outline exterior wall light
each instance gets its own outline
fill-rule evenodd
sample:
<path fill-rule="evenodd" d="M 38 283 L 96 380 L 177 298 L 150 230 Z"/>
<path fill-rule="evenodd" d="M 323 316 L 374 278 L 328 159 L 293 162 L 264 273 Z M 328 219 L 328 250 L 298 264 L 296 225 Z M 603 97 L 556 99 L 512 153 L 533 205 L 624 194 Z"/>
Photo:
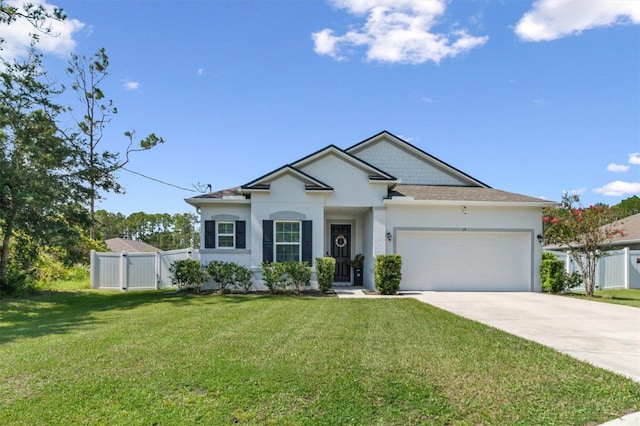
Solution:
<path fill-rule="evenodd" d="M 389 232 L 387 232 L 386 236 L 388 241 L 391 241 L 392 239 L 392 234 Z"/>
<path fill-rule="evenodd" d="M 543 235 L 539 234 L 538 234 L 536 238 L 538 239 L 539 243 L 541 243 L 542 244 L 544 240 L 544 239 Z"/>

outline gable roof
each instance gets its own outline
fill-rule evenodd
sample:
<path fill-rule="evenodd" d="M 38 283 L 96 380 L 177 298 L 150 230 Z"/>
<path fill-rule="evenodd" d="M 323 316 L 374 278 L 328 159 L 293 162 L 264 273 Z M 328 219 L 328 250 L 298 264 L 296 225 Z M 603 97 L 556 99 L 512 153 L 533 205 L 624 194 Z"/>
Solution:
<path fill-rule="evenodd" d="M 458 201 L 462 202 L 481 203 L 487 202 L 498 203 L 527 203 L 530 205 L 548 206 L 557 204 L 556 203 L 538 198 L 528 196 L 504 191 L 491 188 L 477 187 L 451 186 L 411 185 L 404 185 L 400 184 L 393 188 L 389 193 L 389 199 L 394 200 L 402 200 L 402 199 L 423 201 L 444 202 Z"/>
<path fill-rule="evenodd" d="M 325 191 L 329 192 L 333 190 L 332 187 L 298 169 L 291 165 L 285 165 L 242 186 L 241 189 L 248 192 L 255 191 L 268 191 L 270 188 L 270 182 L 284 175 L 291 175 L 305 183 L 305 191 Z"/>
<path fill-rule="evenodd" d="M 146 243 L 142 241 L 132 240 L 120 238 L 112 238 L 105 241 L 108 249 L 113 252 L 159 252 L 163 250 Z"/>
<path fill-rule="evenodd" d="M 382 141 L 387 141 L 436 168 L 440 169 L 462 181 L 466 182 L 468 186 L 477 186 L 487 188 L 492 188 L 483 182 L 467 174 L 434 156 L 429 154 L 417 147 L 388 131 L 384 130 L 383 131 L 356 144 L 346 149 L 346 152 L 355 156 L 359 153 L 376 144 Z"/>
<path fill-rule="evenodd" d="M 292 163 L 283 166 L 239 187 L 226 189 L 185 199 L 186 202 L 197 207 L 209 203 L 223 203 L 246 204 L 251 203 L 251 192 L 268 192 L 272 181 L 284 175 L 291 175 L 305 184 L 305 191 L 322 193 L 332 192 L 334 188 L 307 173 L 308 166 L 328 156 L 334 156 L 367 173 L 371 184 L 379 182 L 390 188 L 385 203 L 396 203 L 417 202 L 438 204 L 485 203 L 547 207 L 557 203 L 542 199 L 508 192 L 495 189 L 416 147 L 408 142 L 385 130 L 344 150 L 332 144 L 327 146 Z M 393 157 L 385 157 L 385 151 L 366 150 L 383 141 L 385 145 L 414 158 L 418 165 L 422 162 L 445 176 L 450 176 L 451 180 L 438 183 L 403 183 L 395 176 L 370 162 L 379 157 L 393 162 Z M 360 158 L 359 153 L 369 153 L 368 159 Z"/>
<path fill-rule="evenodd" d="M 394 182 L 398 180 L 390 174 L 376 167 L 340 148 L 332 144 L 298 160 L 292 164 L 299 169 L 329 155 L 334 155 L 355 166 L 367 172 L 369 175 L 370 180 Z"/>

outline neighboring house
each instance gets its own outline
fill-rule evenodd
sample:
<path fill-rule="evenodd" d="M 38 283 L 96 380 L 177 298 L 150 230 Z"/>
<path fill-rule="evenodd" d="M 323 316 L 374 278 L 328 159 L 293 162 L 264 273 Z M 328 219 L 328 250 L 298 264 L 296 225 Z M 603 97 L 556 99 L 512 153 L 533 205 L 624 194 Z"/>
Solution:
<path fill-rule="evenodd" d="M 608 245 L 615 249 L 621 249 L 627 247 L 632 250 L 640 250 L 640 213 L 615 221 L 612 225 L 613 229 L 618 229 L 622 231 L 622 235 L 618 234 L 614 235 Z"/>
<path fill-rule="evenodd" d="M 401 254 L 403 263 L 401 290 L 505 291 L 540 291 L 538 267 L 541 258 L 541 246 L 537 237 L 542 231 L 541 214 L 543 208 L 554 203 L 537 198 L 496 190 L 388 132 L 384 131 L 347 149 L 330 145 L 299 160 L 281 167 L 239 187 L 188 198 L 186 202 L 196 207 L 201 215 L 202 224 L 200 258 L 203 263 L 213 260 L 233 261 L 252 268 L 258 285 L 261 261 L 303 260 L 315 267 L 315 258 L 327 255 L 336 258 L 335 283 L 352 284 L 354 279 L 348 261 L 360 252 L 365 256 L 364 287 L 374 288 L 374 257 L 381 254 Z"/>
<path fill-rule="evenodd" d="M 163 250 L 141 241 L 118 238 L 113 238 L 111 239 L 105 240 L 108 249 L 113 252 L 126 252 L 130 253 L 139 252 L 159 252 Z"/>

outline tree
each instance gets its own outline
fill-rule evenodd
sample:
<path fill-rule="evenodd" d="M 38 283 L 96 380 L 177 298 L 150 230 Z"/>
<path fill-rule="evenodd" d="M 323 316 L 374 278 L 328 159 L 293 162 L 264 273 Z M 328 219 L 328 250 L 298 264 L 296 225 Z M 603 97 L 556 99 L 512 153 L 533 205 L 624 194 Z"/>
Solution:
<path fill-rule="evenodd" d="M 589 297 L 593 295 L 595 288 L 595 272 L 598 261 L 604 255 L 613 236 L 623 232 L 615 228 L 612 223 L 615 219 L 615 213 L 613 209 L 602 205 L 591 206 L 584 209 L 580 204 L 578 196 L 564 193 L 560 208 L 546 208 L 543 218 L 545 230 L 544 235 L 546 243 L 556 244 L 569 249 L 582 275 L 586 292 Z"/>
<path fill-rule="evenodd" d="M 137 212 L 127 216 L 120 213 L 110 213 L 103 210 L 96 210 L 96 238 L 107 239 L 119 237 L 143 241 L 164 250 L 170 250 L 188 247 L 198 248 L 200 239 L 198 227 L 198 217 L 192 213 L 186 213 L 170 215 L 166 213 L 150 214 L 142 212 Z"/>
<path fill-rule="evenodd" d="M 71 136 L 78 150 L 78 155 L 81 162 L 81 178 L 86 183 L 89 194 L 89 211 L 90 221 L 89 235 L 91 239 L 95 238 L 95 202 L 100 199 L 100 192 L 124 193 L 124 189 L 118 182 L 115 172 L 126 166 L 130 160 L 130 154 L 150 149 L 160 143 L 164 142 L 163 138 L 159 137 L 152 133 L 135 144 L 135 132 L 125 132 L 124 136 L 129 140 L 123 159 L 118 152 L 101 151 L 99 146 L 104 136 L 105 127 L 111 120 L 112 116 L 118 112 L 112 100 L 107 100 L 101 88 L 102 83 L 109 75 L 109 59 L 103 47 L 89 58 L 72 54 L 67 71 L 72 80 L 72 89 L 76 92 L 83 109 L 83 115 L 82 119 L 75 118 L 79 131 Z"/>
<path fill-rule="evenodd" d="M 9 62 L 3 59 L 3 69 L 0 75 L 0 230 L 2 234 L 2 244 L 0 250 L 0 289 L 7 286 L 7 271 L 12 238 L 17 234 L 24 234 L 38 241 L 54 235 L 69 232 L 73 221 L 80 219 L 76 214 L 75 207 L 84 200 L 85 194 L 77 179 L 74 149 L 57 129 L 56 118 L 63 109 L 50 100 L 59 92 L 48 83 L 41 62 L 41 56 L 35 52 L 35 37 L 27 58 L 22 61 Z"/>
<path fill-rule="evenodd" d="M 638 213 L 640 213 L 640 196 L 634 195 L 622 201 L 613 207 L 613 208 L 616 213 L 616 219 L 622 219 Z"/>
<path fill-rule="evenodd" d="M 45 34 L 51 34 L 52 30 L 51 26 L 46 23 L 51 19 L 62 21 L 66 19 L 66 15 L 62 9 L 55 7 L 48 11 L 44 5 L 40 4 L 38 5 L 26 2 L 22 8 L 22 10 L 16 7 L 9 5 L 5 0 L 0 0 L 0 24 L 10 24 L 20 19 L 24 20 L 31 24 L 35 30 Z"/>

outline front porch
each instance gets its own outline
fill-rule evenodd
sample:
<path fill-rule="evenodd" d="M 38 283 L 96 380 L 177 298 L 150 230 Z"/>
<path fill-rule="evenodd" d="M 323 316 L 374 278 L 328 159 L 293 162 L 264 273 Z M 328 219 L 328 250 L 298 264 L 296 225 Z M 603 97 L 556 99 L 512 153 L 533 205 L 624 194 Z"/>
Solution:
<path fill-rule="evenodd" d="M 384 217 L 385 210 L 381 208 L 367 207 L 324 207 L 324 256 L 336 258 L 336 267 L 333 286 L 339 288 L 354 287 L 373 288 L 373 276 L 374 256 L 386 252 L 385 226 Z M 353 268 L 353 263 L 358 254 L 363 258 L 358 268 Z M 376 225 L 381 223 L 381 227 Z"/>

